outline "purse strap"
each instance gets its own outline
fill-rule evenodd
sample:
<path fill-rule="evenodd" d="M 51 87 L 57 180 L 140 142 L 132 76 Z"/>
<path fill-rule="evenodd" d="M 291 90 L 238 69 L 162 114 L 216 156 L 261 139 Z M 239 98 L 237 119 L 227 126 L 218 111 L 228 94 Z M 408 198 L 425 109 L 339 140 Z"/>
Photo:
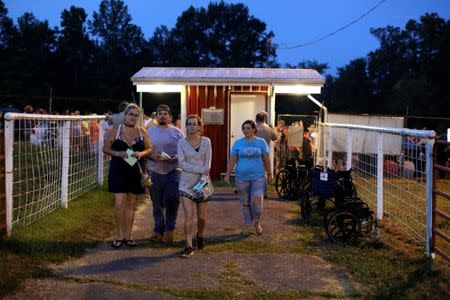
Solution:
<path fill-rule="evenodd" d="M 144 173 L 141 166 L 140 167 L 140 162 L 138 159 L 137 163 L 139 170 L 140 174 L 142 175 Z"/>

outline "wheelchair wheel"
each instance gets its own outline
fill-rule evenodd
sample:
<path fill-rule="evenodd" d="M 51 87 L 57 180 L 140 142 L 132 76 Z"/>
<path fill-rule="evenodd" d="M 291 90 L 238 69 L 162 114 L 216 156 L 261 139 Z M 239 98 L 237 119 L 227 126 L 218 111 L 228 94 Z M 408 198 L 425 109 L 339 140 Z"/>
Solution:
<path fill-rule="evenodd" d="M 336 213 L 336 209 L 334 208 L 330 210 L 325 212 L 324 214 L 323 225 L 325 230 L 327 230 L 328 223 L 332 216 Z"/>
<path fill-rule="evenodd" d="M 288 198 L 289 194 L 289 172 L 285 169 L 281 169 L 276 176 L 275 183 L 275 188 L 277 192 L 280 197 L 285 199 Z"/>
<path fill-rule="evenodd" d="M 304 220 L 309 220 L 311 216 L 312 207 L 311 200 L 311 196 L 310 192 L 306 191 L 302 191 L 300 196 L 300 200 L 301 216 L 302 216 Z"/>
<path fill-rule="evenodd" d="M 326 227 L 326 231 L 329 238 L 334 242 L 345 244 L 351 244 L 355 242 L 360 235 L 361 231 L 361 225 L 359 221 L 352 213 L 348 212 L 338 212 L 331 217 L 330 216 L 328 223 Z"/>

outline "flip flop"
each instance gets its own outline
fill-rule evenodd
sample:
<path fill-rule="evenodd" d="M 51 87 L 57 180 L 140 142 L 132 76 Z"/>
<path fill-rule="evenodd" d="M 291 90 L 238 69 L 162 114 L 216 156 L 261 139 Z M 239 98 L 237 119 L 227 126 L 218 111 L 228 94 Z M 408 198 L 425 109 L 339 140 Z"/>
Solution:
<path fill-rule="evenodd" d="M 258 226 L 256 229 L 256 233 L 257 235 L 261 235 L 263 232 L 263 230 L 261 226 Z"/>
<path fill-rule="evenodd" d="M 116 248 L 120 248 L 122 246 L 123 242 L 122 240 L 117 240 L 117 239 L 112 242 L 112 247 Z"/>
<path fill-rule="evenodd" d="M 138 242 L 137 244 L 134 240 L 130 239 L 131 240 L 126 240 L 124 241 L 125 245 L 129 246 L 130 247 L 134 247 L 138 246 Z"/>

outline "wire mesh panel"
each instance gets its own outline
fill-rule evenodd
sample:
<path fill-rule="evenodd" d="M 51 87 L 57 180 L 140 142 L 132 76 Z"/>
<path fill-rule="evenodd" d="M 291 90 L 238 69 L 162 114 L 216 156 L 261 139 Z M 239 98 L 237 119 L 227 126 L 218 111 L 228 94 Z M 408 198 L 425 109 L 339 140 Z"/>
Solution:
<path fill-rule="evenodd" d="M 19 114 L 8 114 L 5 131 L 9 134 L 9 143 L 7 147 L 6 159 L 10 161 L 7 177 L 11 187 L 10 196 L 12 200 L 12 224 L 27 225 L 43 217 L 59 207 L 67 205 L 67 201 L 75 198 L 98 185 L 99 154 L 103 155 L 99 150 L 100 127 L 98 121 L 105 118 L 101 116 L 62 116 Z"/>
<path fill-rule="evenodd" d="M 401 148 L 394 153 L 388 148 L 389 144 L 383 140 L 383 151 L 384 155 L 383 166 L 383 186 L 384 208 L 386 217 L 391 218 L 404 225 L 411 233 L 411 237 L 421 243 L 425 243 L 426 235 L 427 201 L 426 170 L 426 149 L 427 134 L 418 132 L 414 136 L 406 133 L 394 135 L 385 133 L 382 135 L 393 140 L 399 139 Z"/>
<path fill-rule="evenodd" d="M 69 188 L 68 195 L 68 200 L 71 200 L 79 196 L 89 190 L 97 186 L 98 159 L 99 151 L 98 145 L 99 143 L 99 125 L 98 120 L 72 120 L 70 126 L 70 150 L 69 161 L 68 184 Z"/>
<path fill-rule="evenodd" d="M 403 226 L 409 232 L 411 237 L 421 244 L 427 243 L 427 221 L 428 216 L 427 206 L 431 193 L 431 150 L 434 140 L 434 131 L 361 126 L 346 124 L 326 124 L 320 124 L 321 144 L 318 162 L 326 165 L 330 168 L 339 170 L 352 168 L 353 181 L 356 185 L 359 197 L 377 211 L 378 218 L 385 217 Z"/>

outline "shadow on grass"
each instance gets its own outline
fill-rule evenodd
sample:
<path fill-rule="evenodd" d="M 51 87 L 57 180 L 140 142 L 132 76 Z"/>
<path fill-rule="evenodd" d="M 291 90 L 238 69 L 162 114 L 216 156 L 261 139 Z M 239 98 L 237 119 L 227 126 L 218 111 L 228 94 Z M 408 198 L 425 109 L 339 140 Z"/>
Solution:
<path fill-rule="evenodd" d="M 81 256 L 85 252 L 86 248 L 92 248 L 99 244 L 99 241 L 59 241 L 37 240 L 20 241 L 18 240 L 5 240 L 0 246 L 0 253 L 8 253 L 8 252 L 19 255 L 31 255 L 39 257 L 41 259 L 48 259 L 51 263 L 60 260 L 58 259 L 74 256 Z"/>
<path fill-rule="evenodd" d="M 441 271 L 433 267 L 433 261 L 427 258 L 423 258 L 415 262 L 417 266 L 414 271 L 413 271 L 406 276 L 394 282 L 385 288 L 381 288 L 370 297 L 374 299 L 405 299 L 413 297 L 419 299 L 450 299 L 450 293 L 448 288 L 450 283 L 447 278 L 443 275 Z M 428 287 L 432 282 L 432 288 Z"/>

